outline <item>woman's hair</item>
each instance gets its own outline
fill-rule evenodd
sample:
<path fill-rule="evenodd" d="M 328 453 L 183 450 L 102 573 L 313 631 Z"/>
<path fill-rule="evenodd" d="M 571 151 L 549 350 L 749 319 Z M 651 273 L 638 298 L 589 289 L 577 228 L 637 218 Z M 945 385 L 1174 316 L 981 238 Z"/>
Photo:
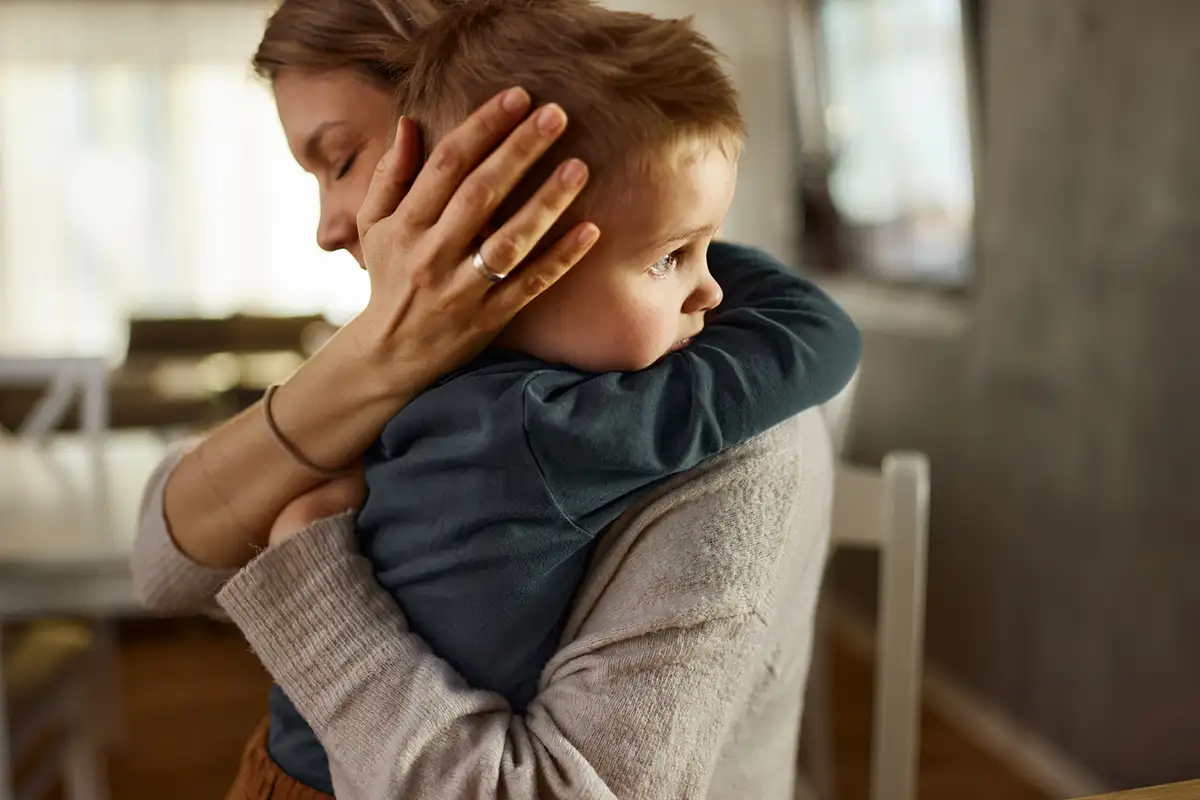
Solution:
<path fill-rule="evenodd" d="M 310 72 L 350 69 L 371 80 L 390 87 L 399 79 L 395 62 L 386 55 L 399 42 L 412 40 L 420 30 L 434 22 L 448 4 L 448 0 L 283 0 L 270 18 L 252 62 L 255 72 L 264 79 L 273 80 L 282 69 Z"/>

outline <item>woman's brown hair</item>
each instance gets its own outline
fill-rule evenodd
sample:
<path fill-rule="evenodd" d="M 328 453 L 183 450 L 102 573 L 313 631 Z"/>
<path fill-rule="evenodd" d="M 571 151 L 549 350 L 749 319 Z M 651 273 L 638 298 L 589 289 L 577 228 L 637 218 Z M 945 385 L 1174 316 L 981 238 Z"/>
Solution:
<path fill-rule="evenodd" d="M 290 69 L 306 72 L 323 72 L 349 68 L 372 81 L 391 87 L 399 77 L 394 60 L 389 63 L 386 53 L 400 41 L 411 40 L 423 28 L 437 19 L 448 0 L 283 0 L 270 18 L 252 62 L 255 73 L 268 80 L 273 80 L 281 70 Z"/>

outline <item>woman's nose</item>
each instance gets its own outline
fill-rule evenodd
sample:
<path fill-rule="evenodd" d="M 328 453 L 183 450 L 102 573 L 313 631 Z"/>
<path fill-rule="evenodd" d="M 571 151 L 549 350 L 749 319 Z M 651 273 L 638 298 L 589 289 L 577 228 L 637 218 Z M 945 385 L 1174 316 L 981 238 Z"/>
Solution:
<path fill-rule="evenodd" d="M 331 253 L 343 249 L 352 250 L 358 239 L 357 223 L 355 214 L 335 209 L 329 209 L 323 204 L 317 232 L 317 241 L 320 248 Z"/>

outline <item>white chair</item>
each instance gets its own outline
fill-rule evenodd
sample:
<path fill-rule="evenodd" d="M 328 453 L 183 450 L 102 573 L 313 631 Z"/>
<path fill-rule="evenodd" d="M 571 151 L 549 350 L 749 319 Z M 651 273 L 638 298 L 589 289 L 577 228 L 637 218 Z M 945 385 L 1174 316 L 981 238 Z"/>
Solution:
<path fill-rule="evenodd" d="M 46 386 L 42 395 L 15 431 L 17 436 L 45 444 L 59 427 L 75 402 L 78 406 L 79 428 L 88 443 L 95 490 L 99 498 L 106 493 L 106 474 L 104 466 L 105 445 L 109 430 L 109 389 L 107 364 L 104 358 L 91 356 L 31 357 L 0 354 L 0 386 Z M 0 425 L 0 440 L 6 431 Z"/>
<path fill-rule="evenodd" d="M 839 463 L 835 477 L 831 550 L 843 547 L 876 549 L 879 553 L 879 580 L 874 717 L 872 741 L 871 800 L 915 800 L 920 716 L 920 681 L 922 662 L 930 479 L 928 459 L 921 453 L 895 452 L 885 457 L 881 468 L 865 468 Z M 803 729 L 807 768 L 815 794 L 822 800 L 834 798 L 834 763 L 824 627 L 819 621 L 811 667 Z M 840 395 L 823 407 L 838 460 L 845 453 L 858 372 Z"/>
<path fill-rule="evenodd" d="M 879 582 L 871 783 L 871 800 L 915 800 L 919 735 L 930 477 L 928 459 L 921 453 L 896 452 L 884 457 L 881 470 L 839 465 L 835 481 L 832 531 L 833 547 L 871 548 L 879 551 Z"/>
<path fill-rule="evenodd" d="M 114 668 L 109 661 L 115 657 L 104 636 L 85 623 L 54 621 L 33 621 L 0 633 L 0 770 L 0 800 L 35 800 L 42 797 L 62 779 L 67 800 L 105 800 L 108 796 L 104 753 L 106 712 L 101 687 Z"/>

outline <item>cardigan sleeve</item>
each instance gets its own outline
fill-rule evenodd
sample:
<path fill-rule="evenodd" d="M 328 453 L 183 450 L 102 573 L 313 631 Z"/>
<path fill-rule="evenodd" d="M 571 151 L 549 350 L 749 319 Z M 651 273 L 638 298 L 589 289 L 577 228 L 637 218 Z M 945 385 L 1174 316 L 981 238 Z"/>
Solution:
<path fill-rule="evenodd" d="M 175 444 L 153 472 L 144 491 L 137 522 L 137 530 L 131 561 L 135 592 L 140 602 L 152 610 L 163 612 L 195 611 L 206 612 L 220 611 L 214 599 L 217 591 L 237 570 L 213 569 L 194 562 L 178 548 L 170 532 L 163 510 L 164 494 L 167 481 L 184 456 L 196 444 L 192 439 Z"/>

